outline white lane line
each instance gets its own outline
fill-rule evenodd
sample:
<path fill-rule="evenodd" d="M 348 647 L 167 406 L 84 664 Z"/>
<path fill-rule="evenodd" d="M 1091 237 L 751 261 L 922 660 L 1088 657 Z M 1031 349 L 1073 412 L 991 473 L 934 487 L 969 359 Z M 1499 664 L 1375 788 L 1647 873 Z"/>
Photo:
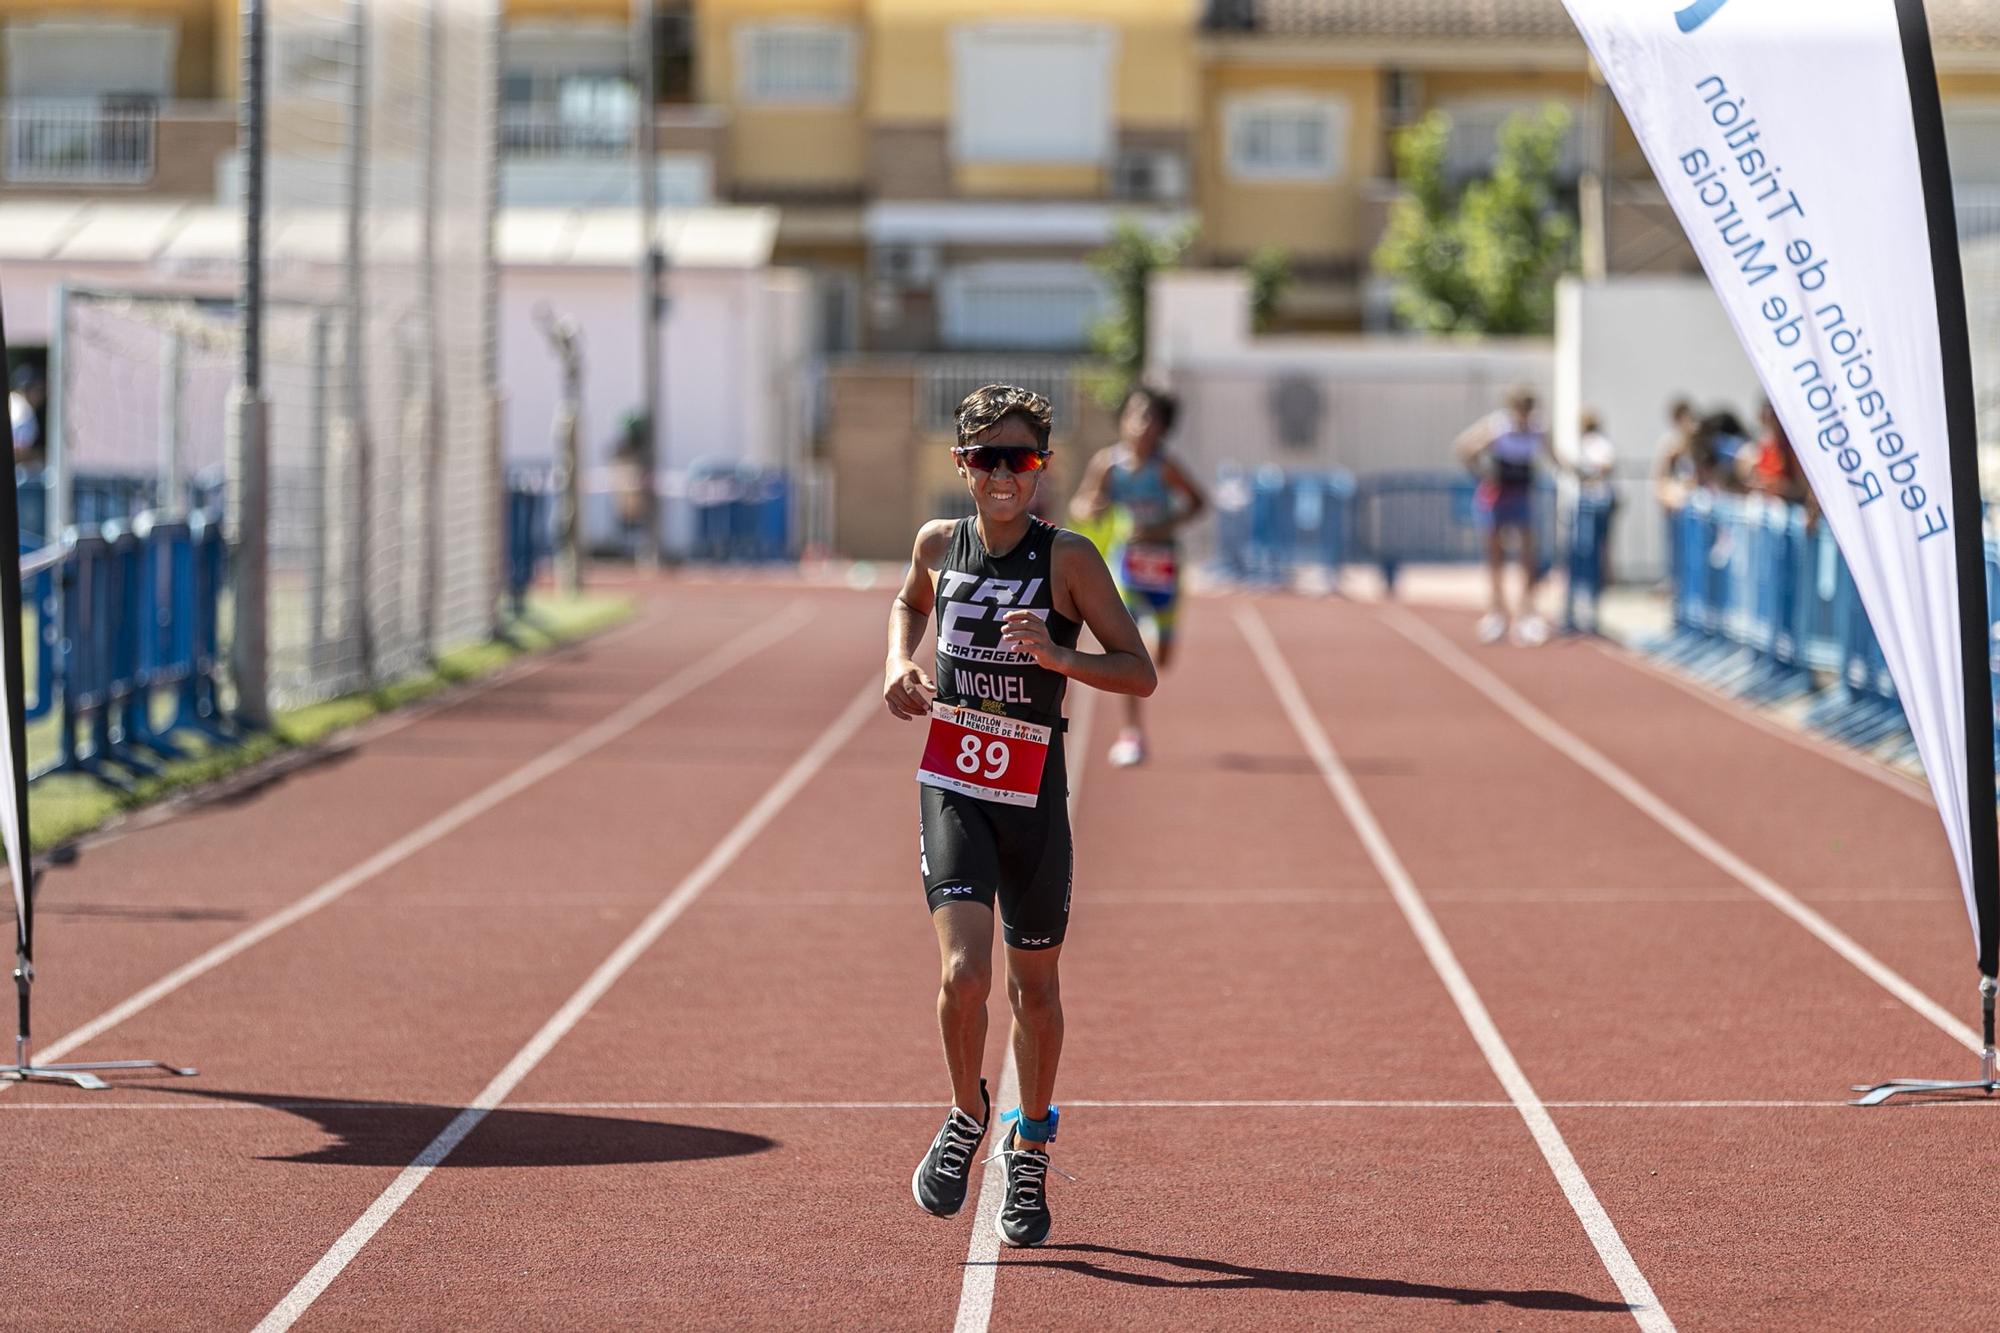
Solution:
<path fill-rule="evenodd" d="M 981 1173 L 972 1231 L 962 1278 L 961 1294 L 954 1320 L 954 1333 L 987 1333 L 997 1276 L 1000 1245 L 996 1225 L 1004 1194 L 1003 1160 L 994 1158 Z M 1077 738 L 1073 756 L 1065 745 L 1069 784 L 1067 807 L 1073 825 L 1087 764 L 1098 691 L 1080 686 L 1069 732 Z M 1019 1103 L 1019 1076 L 1011 1039 L 1003 1062 L 997 1108 L 1008 1110 Z"/>
<path fill-rule="evenodd" d="M 1284 709 L 1335 798 L 1356 831 L 1511 1102 L 1527 1126 L 1566 1197 L 1639 1326 L 1651 1333 L 1666 1333 L 1674 1328 L 1547 1110 L 1520 1067 L 1423 898 L 1326 735 L 1260 615 L 1250 603 L 1240 605 L 1235 618 Z"/>
<path fill-rule="evenodd" d="M 1501 1100 L 1401 1099 L 1096 1099 L 1064 1097 L 1064 1106 L 1141 1110 L 1240 1109 L 1263 1110 L 1308 1109 L 1407 1110 L 1513 1109 L 1513 1102 Z M 797 1101 L 655 1101 L 507 1102 L 507 1112 L 683 1111 L 789 1111 L 810 1112 L 908 1110 L 936 1113 L 936 1099 L 923 1100 Z M 176 1113 L 246 1111 L 321 1112 L 326 1111 L 399 1113 L 464 1109 L 431 1103 L 307 1101 L 170 1103 L 80 1100 L 64 1102 L 12 1102 L 0 1106 L 0 1111 L 89 1112 L 119 1111 Z M 1639 1110 L 1852 1108 L 1850 1100 L 1784 1099 L 1636 1100 L 1549 1100 L 1543 1105 L 1556 1109 L 1628 1109 Z M 1985 1104 L 1977 1099 L 1966 1099 L 1966 1104 Z"/>
<path fill-rule="evenodd" d="M 833 722 L 716 844 L 707 856 L 666 896 L 473 1100 L 436 1136 L 257 1326 L 259 1333 L 281 1333 L 303 1315 L 432 1172 L 535 1067 L 708 887 L 721 875 L 880 706 L 881 685 L 872 679 Z"/>
<path fill-rule="evenodd" d="M 265 940 L 343 897 L 354 889 L 436 843 L 497 806 L 633 730 L 676 701 L 783 639 L 811 619 L 811 611 L 796 603 L 781 614 L 736 637 L 605 718 L 457 804 L 295 902 L 247 928 L 34 1053 L 39 1063 L 53 1062 Z"/>
<path fill-rule="evenodd" d="M 1586 770 L 1692 850 L 1797 923 L 1889 993 L 1972 1052 L 1982 1050 L 1979 1034 L 1796 896 L 1739 857 L 1607 757 L 1534 706 L 1430 626 L 1408 612 L 1398 609 L 1382 613 L 1385 623 L 1483 695 L 1530 732 Z"/>

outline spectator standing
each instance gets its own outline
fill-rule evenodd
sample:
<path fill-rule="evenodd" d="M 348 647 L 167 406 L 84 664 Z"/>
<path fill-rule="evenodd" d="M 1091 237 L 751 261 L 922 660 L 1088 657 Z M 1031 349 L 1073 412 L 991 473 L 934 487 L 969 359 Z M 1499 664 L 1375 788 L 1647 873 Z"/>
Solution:
<path fill-rule="evenodd" d="M 46 401 L 46 383 L 39 369 L 29 364 L 23 364 L 14 371 L 10 382 L 9 409 L 15 466 L 40 467 L 44 457 L 42 420 Z"/>
<path fill-rule="evenodd" d="M 1508 537 L 1514 536 L 1524 580 L 1519 617 L 1513 619 L 1514 641 L 1528 647 L 1545 642 L 1550 631 L 1534 605 L 1540 575 L 1534 541 L 1532 508 L 1537 462 L 1550 455 L 1547 433 L 1535 414 L 1536 398 L 1525 388 L 1511 393 L 1503 409 L 1473 424 L 1459 438 L 1454 449 L 1461 461 L 1481 478 L 1475 493 L 1475 511 L 1485 536 L 1490 585 L 1489 612 L 1477 623 L 1480 642 L 1494 643 L 1507 634 L 1510 619 L 1505 587 Z"/>

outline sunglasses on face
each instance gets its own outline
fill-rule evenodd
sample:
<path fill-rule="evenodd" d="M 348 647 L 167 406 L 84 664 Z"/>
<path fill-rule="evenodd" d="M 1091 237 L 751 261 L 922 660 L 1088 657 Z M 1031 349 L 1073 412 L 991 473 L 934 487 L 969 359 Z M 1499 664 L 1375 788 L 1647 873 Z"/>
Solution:
<path fill-rule="evenodd" d="M 972 446 L 953 448 L 954 455 L 969 468 L 982 472 L 992 472 L 1004 465 L 1011 474 L 1018 475 L 1040 472 L 1047 467 L 1052 451 L 1021 446 Z"/>

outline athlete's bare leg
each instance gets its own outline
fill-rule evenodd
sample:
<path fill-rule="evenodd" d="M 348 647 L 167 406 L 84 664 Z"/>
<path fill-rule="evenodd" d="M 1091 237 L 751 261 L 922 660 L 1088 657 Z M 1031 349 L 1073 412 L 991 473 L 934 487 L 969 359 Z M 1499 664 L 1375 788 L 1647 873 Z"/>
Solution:
<path fill-rule="evenodd" d="M 1008 987 L 1013 1015 L 1012 1040 L 1019 1074 L 1022 1116 L 1036 1120 L 1046 1120 L 1053 1091 L 1065 1032 L 1058 977 L 1060 946 L 1036 950 L 1007 949 Z"/>
<path fill-rule="evenodd" d="M 942 976 L 938 1002 L 939 1024 L 956 1107 L 977 1121 L 986 1113 L 980 1094 L 981 1065 L 988 1029 L 986 1004 L 991 982 L 994 911 L 977 902 L 951 902 L 932 912 L 932 921 L 940 946 Z"/>
<path fill-rule="evenodd" d="M 1536 596 L 1539 580 L 1534 533 L 1531 525 L 1520 525 L 1515 529 L 1519 546 L 1519 559 L 1524 581 L 1522 597 L 1523 615 L 1537 615 Z"/>
<path fill-rule="evenodd" d="M 1504 535 L 1506 528 L 1495 522 L 1487 532 L 1486 551 L 1490 585 L 1489 613 L 1503 617 L 1508 615 L 1505 581 L 1506 549 Z"/>

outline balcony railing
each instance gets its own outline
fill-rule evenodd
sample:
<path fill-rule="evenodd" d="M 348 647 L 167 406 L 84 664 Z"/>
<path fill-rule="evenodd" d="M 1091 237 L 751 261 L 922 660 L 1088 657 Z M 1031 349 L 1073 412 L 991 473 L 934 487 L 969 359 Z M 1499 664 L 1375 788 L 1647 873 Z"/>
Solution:
<path fill-rule="evenodd" d="M 508 107 L 501 111 L 501 135 L 503 150 L 511 157 L 568 157 L 611 156 L 632 151 L 634 124 L 630 117 L 573 117 L 552 109 L 536 107 Z"/>
<path fill-rule="evenodd" d="M 153 103 L 98 99 L 22 99 L 6 104 L 8 150 L 5 179 L 11 184 L 71 184 L 144 185 L 153 179 L 158 108 Z"/>

